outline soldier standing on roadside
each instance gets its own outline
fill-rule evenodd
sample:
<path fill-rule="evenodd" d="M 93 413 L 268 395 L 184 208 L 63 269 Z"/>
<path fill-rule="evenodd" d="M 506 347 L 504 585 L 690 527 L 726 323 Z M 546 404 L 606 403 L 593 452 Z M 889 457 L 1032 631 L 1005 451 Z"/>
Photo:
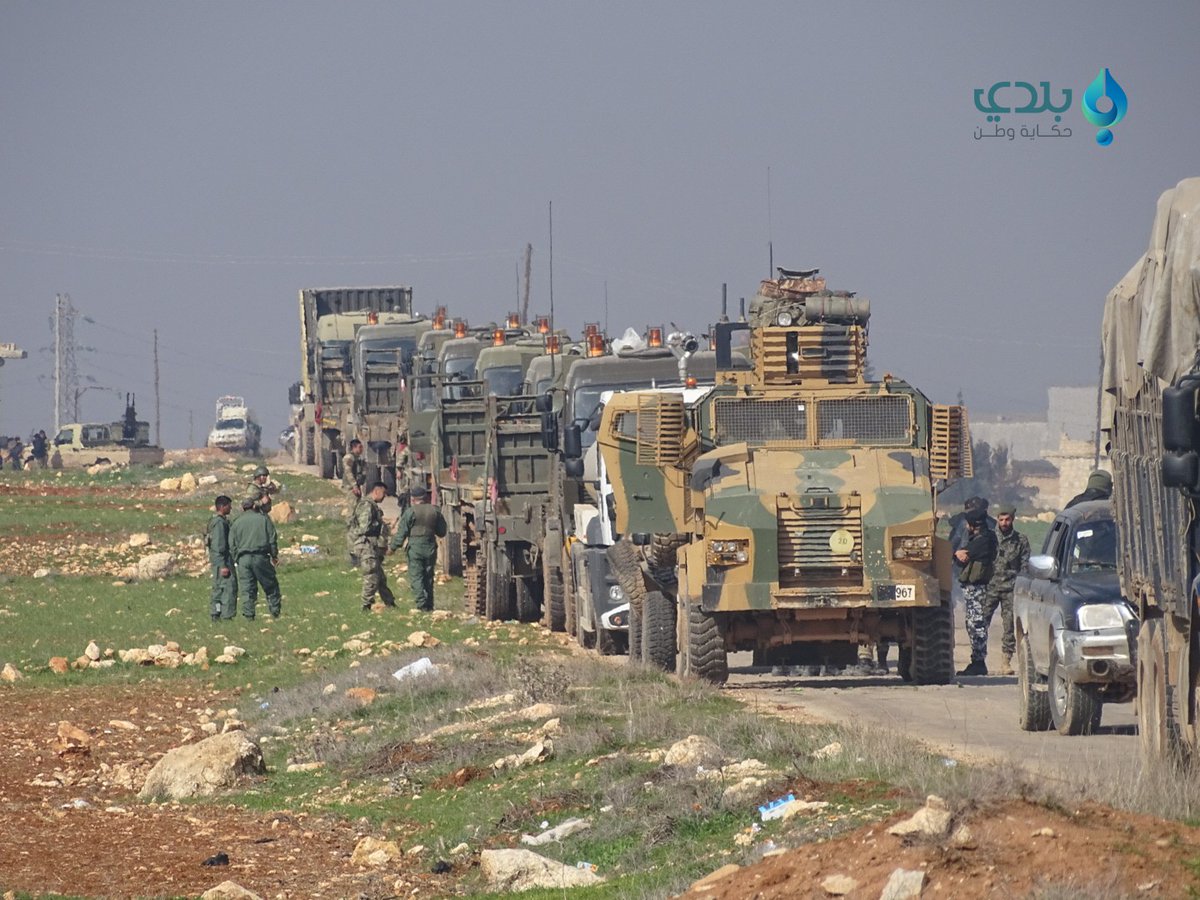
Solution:
<path fill-rule="evenodd" d="M 447 534 L 446 522 L 440 510 L 427 503 L 427 490 L 419 485 L 411 489 L 411 504 L 401 517 L 397 530 L 390 543 L 390 550 L 394 550 L 406 544 L 409 580 L 416 608 L 420 611 L 431 612 L 434 608 L 433 584 L 436 555 L 436 539 Z"/>
<path fill-rule="evenodd" d="M 375 482 L 371 487 L 367 496 L 360 498 L 352 511 L 348 525 L 348 542 L 351 546 L 352 558 L 357 558 L 357 564 L 362 576 L 362 610 L 367 613 L 371 610 L 375 596 L 379 595 L 385 607 L 395 607 L 395 598 L 387 582 L 387 577 L 383 567 L 383 560 L 387 550 L 387 528 L 380 504 L 386 496 L 386 486 L 381 482 Z"/>
<path fill-rule="evenodd" d="M 44 430 L 40 430 L 31 437 L 31 457 L 40 468 L 47 469 L 48 459 L 48 439 Z"/>
<path fill-rule="evenodd" d="M 1015 530 L 1015 506 L 1001 506 L 997 512 L 997 536 L 998 546 L 993 575 L 988 585 L 987 596 L 983 612 L 985 629 L 989 627 L 996 608 L 1000 607 L 1003 630 L 1002 644 L 1003 664 L 1000 674 L 1007 675 L 1015 674 L 1012 665 L 1012 658 L 1016 648 L 1013 615 L 1013 590 L 1016 576 L 1024 570 L 1030 555 L 1030 546 L 1027 537 Z"/>
<path fill-rule="evenodd" d="M 213 621 L 221 619 L 231 619 L 236 615 L 237 595 L 237 581 L 234 571 L 234 560 L 231 554 L 229 538 L 230 527 L 229 516 L 231 509 L 231 500 L 227 495 L 216 496 L 214 503 L 214 514 L 207 525 L 205 542 L 212 571 L 212 581 L 210 614 Z"/>
<path fill-rule="evenodd" d="M 236 564 L 244 617 L 251 620 L 255 619 L 259 584 L 263 588 L 271 615 L 277 619 L 281 613 L 281 595 L 275 569 L 278 562 L 278 541 L 276 529 L 268 514 L 270 509 L 270 496 L 250 494 L 242 502 L 242 513 L 232 523 L 229 530 L 230 549 Z"/>
<path fill-rule="evenodd" d="M 261 465 L 256 468 L 253 478 L 248 485 L 249 494 L 256 495 L 261 506 L 261 501 L 265 500 L 269 508 L 271 497 L 280 490 L 282 485 L 270 478 L 270 471 L 265 465 Z"/>
<path fill-rule="evenodd" d="M 349 493 L 360 496 L 366 479 L 366 463 L 363 457 L 363 446 L 361 440 L 357 439 L 350 440 L 349 449 L 342 461 L 342 486 Z"/>
<path fill-rule="evenodd" d="M 988 526 L 988 517 L 985 509 L 978 507 L 965 514 L 967 537 L 966 546 L 956 551 L 955 556 L 962 567 L 959 577 L 963 592 L 965 625 L 971 646 L 971 663 L 956 674 L 971 676 L 988 674 L 986 666 L 987 640 L 987 622 L 984 616 L 987 588 L 993 574 L 997 548 L 996 536 Z"/>

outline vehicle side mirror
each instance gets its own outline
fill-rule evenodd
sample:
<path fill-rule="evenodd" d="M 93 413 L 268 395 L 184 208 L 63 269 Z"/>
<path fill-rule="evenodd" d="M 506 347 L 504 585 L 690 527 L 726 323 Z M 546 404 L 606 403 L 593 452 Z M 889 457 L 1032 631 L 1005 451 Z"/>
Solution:
<path fill-rule="evenodd" d="M 553 408 L 553 395 L 547 392 L 538 396 L 535 400 L 535 410 L 542 413 L 552 412 Z"/>
<path fill-rule="evenodd" d="M 1200 378 L 1186 377 L 1176 386 L 1164 388 L 1162 395 L 1162 436 L 1164 449 L 1176 453 L 1184 453 L 1200 450 L 1200 419 L 1197 415 L 1198 408 L 1197 403 L 1200 398 Z"/>
<path fill-rule="evenodd" d="M 579 459 L 582 455 L 582 438 L 580 424 L 574 423 L 565 428 L 563 438 L 563 454 L 568 459 Z"/>
<path fill-rule="evenodd" d="M 584 477 L 584 463 L 581 457 L 567 458 L 564 463 L 564 470 L 567 477 L 576 479 Z"/>
<path fill-rule="evenodd" d="M 544 449 L 552 452 L 558 450 L 558 424 L 557 417 L 551 412 L 542 410 L 541 415 L 542 441 Z"/>
<path fill-rule="evenodd" d="M 1161 461 L 1161 475 L 1163 486 L 1170 488 L 1182 488 L 1189 491 L 1195 491 L 1200 489 L 1200 456 L 1195 451 L 1185 453 L 1175 452 L 1166 452 Z"/>
<path fill-rule="evenodd" d="M 1028 571 L 1031 577 L 1039 579 L 1057 580 L 1059 576 L 1057 559 L 1051 555 L 1039 555 L 1030 556 L 1028 563 Z"/>

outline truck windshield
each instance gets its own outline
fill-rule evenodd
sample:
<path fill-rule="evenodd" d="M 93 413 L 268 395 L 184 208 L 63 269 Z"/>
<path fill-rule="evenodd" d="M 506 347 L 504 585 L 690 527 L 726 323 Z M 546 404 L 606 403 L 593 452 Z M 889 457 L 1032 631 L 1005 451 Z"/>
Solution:
<path fill-rule="evenodd" d="M 55 445 L 68 444 L 72 443 L 73 437 L 72 431 L 69 429 L 62 429 L 55 437 L 53 442 Z"/>
<path fill-rule="evenodd" d="M 470 380 L 474 377 L 476 365 L 475 359 L 468 357 L 458 357 L 445 360 L 444 371 L 444 375 L 448 377 L 453 377 L 457 376 L 459 380 Z"/>
<path fill-rule="evenodd" d="M 520 365 L 493 367 L 483 371 L 483 381 L 488 395 L 507 397 L 520 395 L 523 381 L 523 375 Z"/>
<path fill-rule="evenodd" d="M 360 349 L 362 362 L 366 365 L 395 363 L 396 357 L 396 349 L 401 351 L 400 360 L 403 365 L 412 358 L 416 348 L 416 340 L 412 338 L 398 338 L 400 337 L 362 342 Z"/>
<path fill-rule="evenodd" d="M 220 430 L 237 430 L 245 428 L 245 421 L 239 417 L 235 419 L 226 419 L 220 420 L 215 424 L 215 429 Z"/>
<path fill-rule="evenodd" d="M 1103 571 L 1116 571 L 1116 526 L 1114 521 L 1102 519 L 1080 522 L 1075 532 L 1070 564 L 1072 572 Z"/>
<path fill-rule="evenodd" d="M 421 412 L 435 410 L 437 406 L 437 402 L 433 376 L 427 375 L 417 376 L 413 383 L 413 406 L 414 412 Z"/>

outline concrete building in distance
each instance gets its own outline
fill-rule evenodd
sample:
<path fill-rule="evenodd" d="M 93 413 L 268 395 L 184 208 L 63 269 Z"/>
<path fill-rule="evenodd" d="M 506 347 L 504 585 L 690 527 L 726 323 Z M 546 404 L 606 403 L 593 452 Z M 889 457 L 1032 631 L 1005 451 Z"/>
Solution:
<path fill-rule="evenodd" d="M 1046 418 L 1009 416 L 972 418 L 971 429 L 973 441 L 986 443 L 993 447 L 1006 446 L 1023 483 L 1035 491 L 1034 501 L 1046 509 L 1058 509 L 1073 496 L 1084 489 L 1088 475 L 1096 466 L 1097 387 L 1056 387 L 1048 388 Z M 1101 447 L 1100 468 L 1108 468 L 1107 459 Z"/>

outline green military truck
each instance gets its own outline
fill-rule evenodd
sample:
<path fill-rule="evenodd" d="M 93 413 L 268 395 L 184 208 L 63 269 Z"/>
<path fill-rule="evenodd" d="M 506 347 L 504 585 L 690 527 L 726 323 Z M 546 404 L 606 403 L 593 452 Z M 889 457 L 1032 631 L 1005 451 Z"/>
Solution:
<path fill-rule="evenodd" d="M 609 553 L 630 603 L 630 656 L 718 683 L 727 679 L 727 652 L 750 649 L 761 664 L 800 664 L 815 658 L 853 660 L 857 644 L 887 640 L 900 644 L 900 676 L 918 683 L 949 683 L 954 677 L 949 543 L 936 537 L 935 492 L 942 482 L 969 471 L 969 441 L 962 409 L 935 406 L 918 390 L 897 378 L 864 379 L 869 303 L 850 294 L 829 292 L 816 272 L 781 272 L 780 279 L 764 281 L 751 305 L 749 322 L 716 326 L 717 384 L 694 400 L 675 393 L 647 391 L 614 395 L 598 427 L 598 443 L 615 492 L 616 531 L 623 536 Z M 738 330 L 749 330 L 750 370 L 732 370 L 731 338 Z"/>
<path fill-rule="evenodd" d="M 1195 300 L 1200 294 L 1200 178 L 1188 178 L 1160 196 L 1147 252 L 1108 294 L 1102 328 L 1104 406 L 1100 423 L 1108 433 L 1118 540 L 1118 571 L 1123 595 L 1136 607 L 1140 624 L 1136 641 L 1137 711 L 1142 749 L 1150 764 L 1193 756 L 1200 741 L 1200 589 L 1200 530 L 1197 503 L 1200 498 L 1200 367 L 1197 360 L 1200 332 Z"/>
<path fill-rule="evenodd" d="M 365 325 L 386 323 L 390 316 L 412 316 L 412 288 L 407 286 L 302 289 L 299 293 L 300 333 L 302 365 L 300 381 L 293 385 L 290 392 L 295 461 L 301 464 L 316 465 L 322 478 L 332 478 L 336 476 L 352 432 L 351 411 L 355 392 L 351 351 L 356 331 Z"/>
<path fill-rule="evenodd" d="M 397 485 L 397 444 L 407 437 L 412 403 L 410 384 L 416 365 L 418 344 L 423 334 L 432 330 L 432 323 L 425 317 L 393 313 L 388 324 L 368 324 L 359 328 L 354 336 L 351 353 L 354 386 L 349 421 L 351 435 L 362 441 L 367 465 L 366 480 L 368 484 L 382 480 L 390 494 L 395 494 Z"/>

